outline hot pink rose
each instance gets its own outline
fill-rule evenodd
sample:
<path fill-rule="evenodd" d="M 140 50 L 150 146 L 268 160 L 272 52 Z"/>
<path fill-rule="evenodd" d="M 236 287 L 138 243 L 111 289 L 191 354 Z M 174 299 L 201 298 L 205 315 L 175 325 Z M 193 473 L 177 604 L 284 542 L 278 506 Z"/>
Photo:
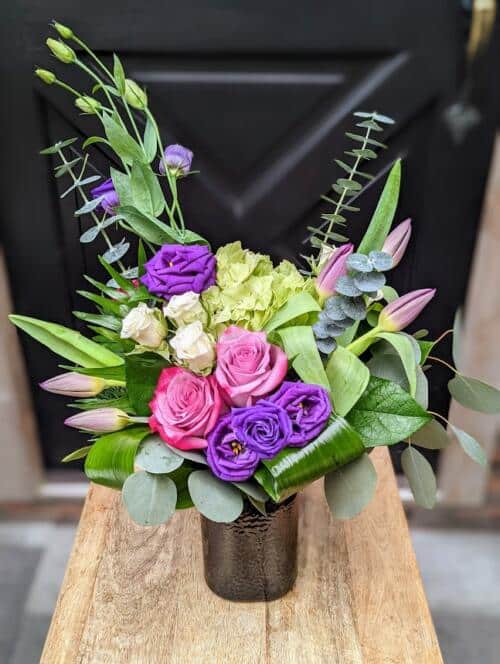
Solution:
<path fill-rule="evenodd" d="M 152 430 L 158 432 L 162 439 L 174 447 L 185 450 L 203 448 L 207 446 L 206 436 L 214 426 L 224 406 L 218 386 L 213 376 L 204 377 L 196 375 L 185 369 L 176 367 L 164 368 L 160 375 L 153 399 L 150 404 L 152 414 L 148 421 Z"/>
<path fill-rule="evenodd" d="M 287 372 L 288 366 L 287 356 L 279 347 L 268 343 L 264 332 L 252 332 L 236 326 L 230 326 L 222 334 L 217 344 L 217 366 L 214 375 L 223 392 L 224 396 L 229 403 L 236 406 L 245 406 L 252 405 L 258 398 L 268 394 L 281 384 Z"/>

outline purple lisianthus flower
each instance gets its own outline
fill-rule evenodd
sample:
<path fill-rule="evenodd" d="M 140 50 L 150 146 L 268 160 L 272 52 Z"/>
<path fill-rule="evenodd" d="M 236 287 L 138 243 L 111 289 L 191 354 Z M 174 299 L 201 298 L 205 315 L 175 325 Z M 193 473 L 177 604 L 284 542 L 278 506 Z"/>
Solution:
<path fill-rule="evenodd" d="M 104 182 L 91 190 L 91 195 L 93 199 L 103 197 L 100 203 L 100 207 L 109 214 L 113 214 L 114 209 L 120 204 L 118 194 L 115 189 L 111 177 Z"/>
<path fill-rule="evenodd" d="M 215 284 L 216 258 L 205 245 L 184 245 L 166 244 L 145 264 L 146 274 L 141 278 L 141 282 L 146 286 L 150 293 L 162 298 L 167 299 L 174 295 L 180 295 L 189 291 L 200 293 Z"/>
<path fill-rule="evenodd" d="M 259 463 L 259 455 L 242 442 L 238 440 L 232 426 L 232 413 L 227 413 L 219 419 L 214 428 L 207 437 L 207 462 L 214 475 L 223 480 L 236 482 L 245 480 L 252 476 Z"/>
<path fill-rule="evenodd" d="M 278 405 L 262 399 L 253 406 L 232 409 L 232 424 L 234 433 L 239 441 L 258 454 L 261 459 L 271 459 L 288 444 L 292 431 L 292 423 L 285 409 Z"/>
<path fill-rule="evenodd" d="M 163 157 L 160 161 L 159 168 L 160 173 L 165 174 L 165 164 L 170 172 L 174 174 L 176 177 L 185 176 L 190 171 L 193 158 L 193 152 L 179 144 L 175 144 L 166 147 L 164 151 Z"/>
<path fill-rule="evenodd" d="M 288 441 L 289 446 L 302 447 L 321 433 L 332 411 L 332 407 L 327 390 L 320 386 L 301 382 L 285 381 L 274 394 L 265 399 L 280 406 L 287 412 L 292 424 L 292 432 Z"/>

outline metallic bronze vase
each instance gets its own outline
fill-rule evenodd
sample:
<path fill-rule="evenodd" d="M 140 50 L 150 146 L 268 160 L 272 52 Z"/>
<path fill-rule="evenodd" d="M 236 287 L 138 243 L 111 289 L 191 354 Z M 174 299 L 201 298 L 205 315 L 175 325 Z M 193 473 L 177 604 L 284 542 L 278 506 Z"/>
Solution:
<path fill-rule="evenodd" d="M 239 518 L 231 523 L 216 523 L 201 516 L 205 580 L 210 589 L 222 598 L 234 601 L 271 601 L 284 595 L 293 587 L 297 574 L 297 550 L 298 504 L 295 495 L 281 504 L 269 503 L 267 515 L 263 515 L 247 501 Z"/>

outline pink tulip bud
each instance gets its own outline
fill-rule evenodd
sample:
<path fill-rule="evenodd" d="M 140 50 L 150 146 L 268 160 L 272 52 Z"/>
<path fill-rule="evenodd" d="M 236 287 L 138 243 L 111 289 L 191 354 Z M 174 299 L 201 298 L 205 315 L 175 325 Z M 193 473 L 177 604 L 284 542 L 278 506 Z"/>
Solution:
<path fill-rule="evenodd" d="M 117 431 L 124 428 L 130 424 L 131 420 L 125 412 L 117 408 L 105 407 L 81 412 L 66 419 L 64 423 L 68 426 L 89 432 L 104 433 Z"/>
<path fill-rule="evenodd" d="M 433 298 L 437 290 L 428 288 L 413 291 L 402 296 L 385 306 L 380 313 L 378 321 L 378 327 L 388 332 L 400 331 L 414 321 L 432 298 Z"/>
<path fill-rule="evenodd" d="M 393 231 L 388 235 L 383 246 L 382 251 L 392 256 L 393 260 L 392 268 L 393 267 L 397 266 L 401 260 L 406 250 L 412 232 L 411 219 L 408 218 L 395 227 Z"/>
<path fill-rule="evenodd" d="M 353 251 L 354 247 L 353 244 L 349 243 L 336 248 L 331 254 L 316 280 L 316 290 L 321 297 L 326 298 L 334 294 L 336 285 L 338 278 L 347 274 L 346 261 L 348 257 Z"/>
<path fill-rule="evenodd" d="M 71 372 L 61 374 L 40 383 L 41 388 L 49 392 L 66 396 L 85 398 L 98 395 L 107 385 L 106 381 L 100 378 L 80 374 L 78 373 Z"/>

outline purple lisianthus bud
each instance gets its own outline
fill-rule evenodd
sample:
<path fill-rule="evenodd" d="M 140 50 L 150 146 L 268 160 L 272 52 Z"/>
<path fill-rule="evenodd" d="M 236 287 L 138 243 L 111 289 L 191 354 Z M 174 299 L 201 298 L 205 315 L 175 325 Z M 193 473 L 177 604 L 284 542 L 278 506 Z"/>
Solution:
<path fill-rule="evenodd" d="M 237 439 L 250 449 L 257 453 L 261 459 L 271 459 L 287 445 L 292 434 L 292 423 L 289 416 L 284 408 L 266 400 L 261 400 L 252 406 L 232 409 L 232 427 Z"/>
<path fill-rule="evenodd" d="M 115 189 L 111 177 L 104 182 L 90 191 L 93 199 L 103 197 L 100 203 L 100 207 L 109 214 L 113 214 L 114 209 L 120 204 L 118 194 Z"/>
<path fill-rule="evenodd" d="M 353 244 L 349 243 L 336 248 L 331 254 L 322 269 L 316 280 L 316 289 L 318 293 L 322 298 L 326 298 L 334 294 L 337 281 L 340 277 L 347 274 L 347 270 L 346 263 L 348 256 L 352 253 L 354 248 Z"/>
<path fill-rule="evenodd" d="M 392 267 L 396 267 L 401 260 L 405 252 L 410 239 L 412 230 L 410 217 L 395 227 L 393 231 L 388 235 L 383 246 L 382 251 L 393 257 Z"/>
<path fill-rule="evenodd" d="M 393 301 L 384 307 L 380 313 L 378 322 L 378 326 L 385 331 L 392 332 L 402 330 L 415 320 L 428 303 L 435 295 L 436 289 L 427 288 L 413 291 Z"/>
<path fill-rule="evenodd" d="M 196 293 L 200 293 L 215 284 L 216 258 L 205 245 L 184 245 L 166 244 L 145 264 L 146 274 L 141 278 L 141 282 L 146 286 L 150 293 L 162 298 L 167 299 L 174 295 L 180 295 L 189 291 Z"/>
<path fill-rule="evenodd" d="M 292 425 L 292 433 L 288 441 L 288 446 L 302 447 L 320 434 L 329 418 L 332 408 L 327 390 L 320 386 L 301 382 L 284 381 L 278 391 L 266 399 L 282 407 L 290 417 Z"/>
<path fill-rule="evenodd" d="M 163 158 L 160 161 L 159 167 L 160 173 L 165 174 L 167 168 L 176 177 L 181 177 L 187 175 L 191 168 L 193 157 L 193 152 L 179 144 L 176 144 L 165 147 Z"/>
<path fill-rule="evenodd" d="M 236 482 L 245 480 L 251 477 L 259 464 L 260 458 L 258 454 L 244 443 L 238 440 L 232 426 L 232 413 L 227 413 L 219 419 L 214 428 L 207 437 L 207 462 L 214 475 L 223 480 Z"/>

